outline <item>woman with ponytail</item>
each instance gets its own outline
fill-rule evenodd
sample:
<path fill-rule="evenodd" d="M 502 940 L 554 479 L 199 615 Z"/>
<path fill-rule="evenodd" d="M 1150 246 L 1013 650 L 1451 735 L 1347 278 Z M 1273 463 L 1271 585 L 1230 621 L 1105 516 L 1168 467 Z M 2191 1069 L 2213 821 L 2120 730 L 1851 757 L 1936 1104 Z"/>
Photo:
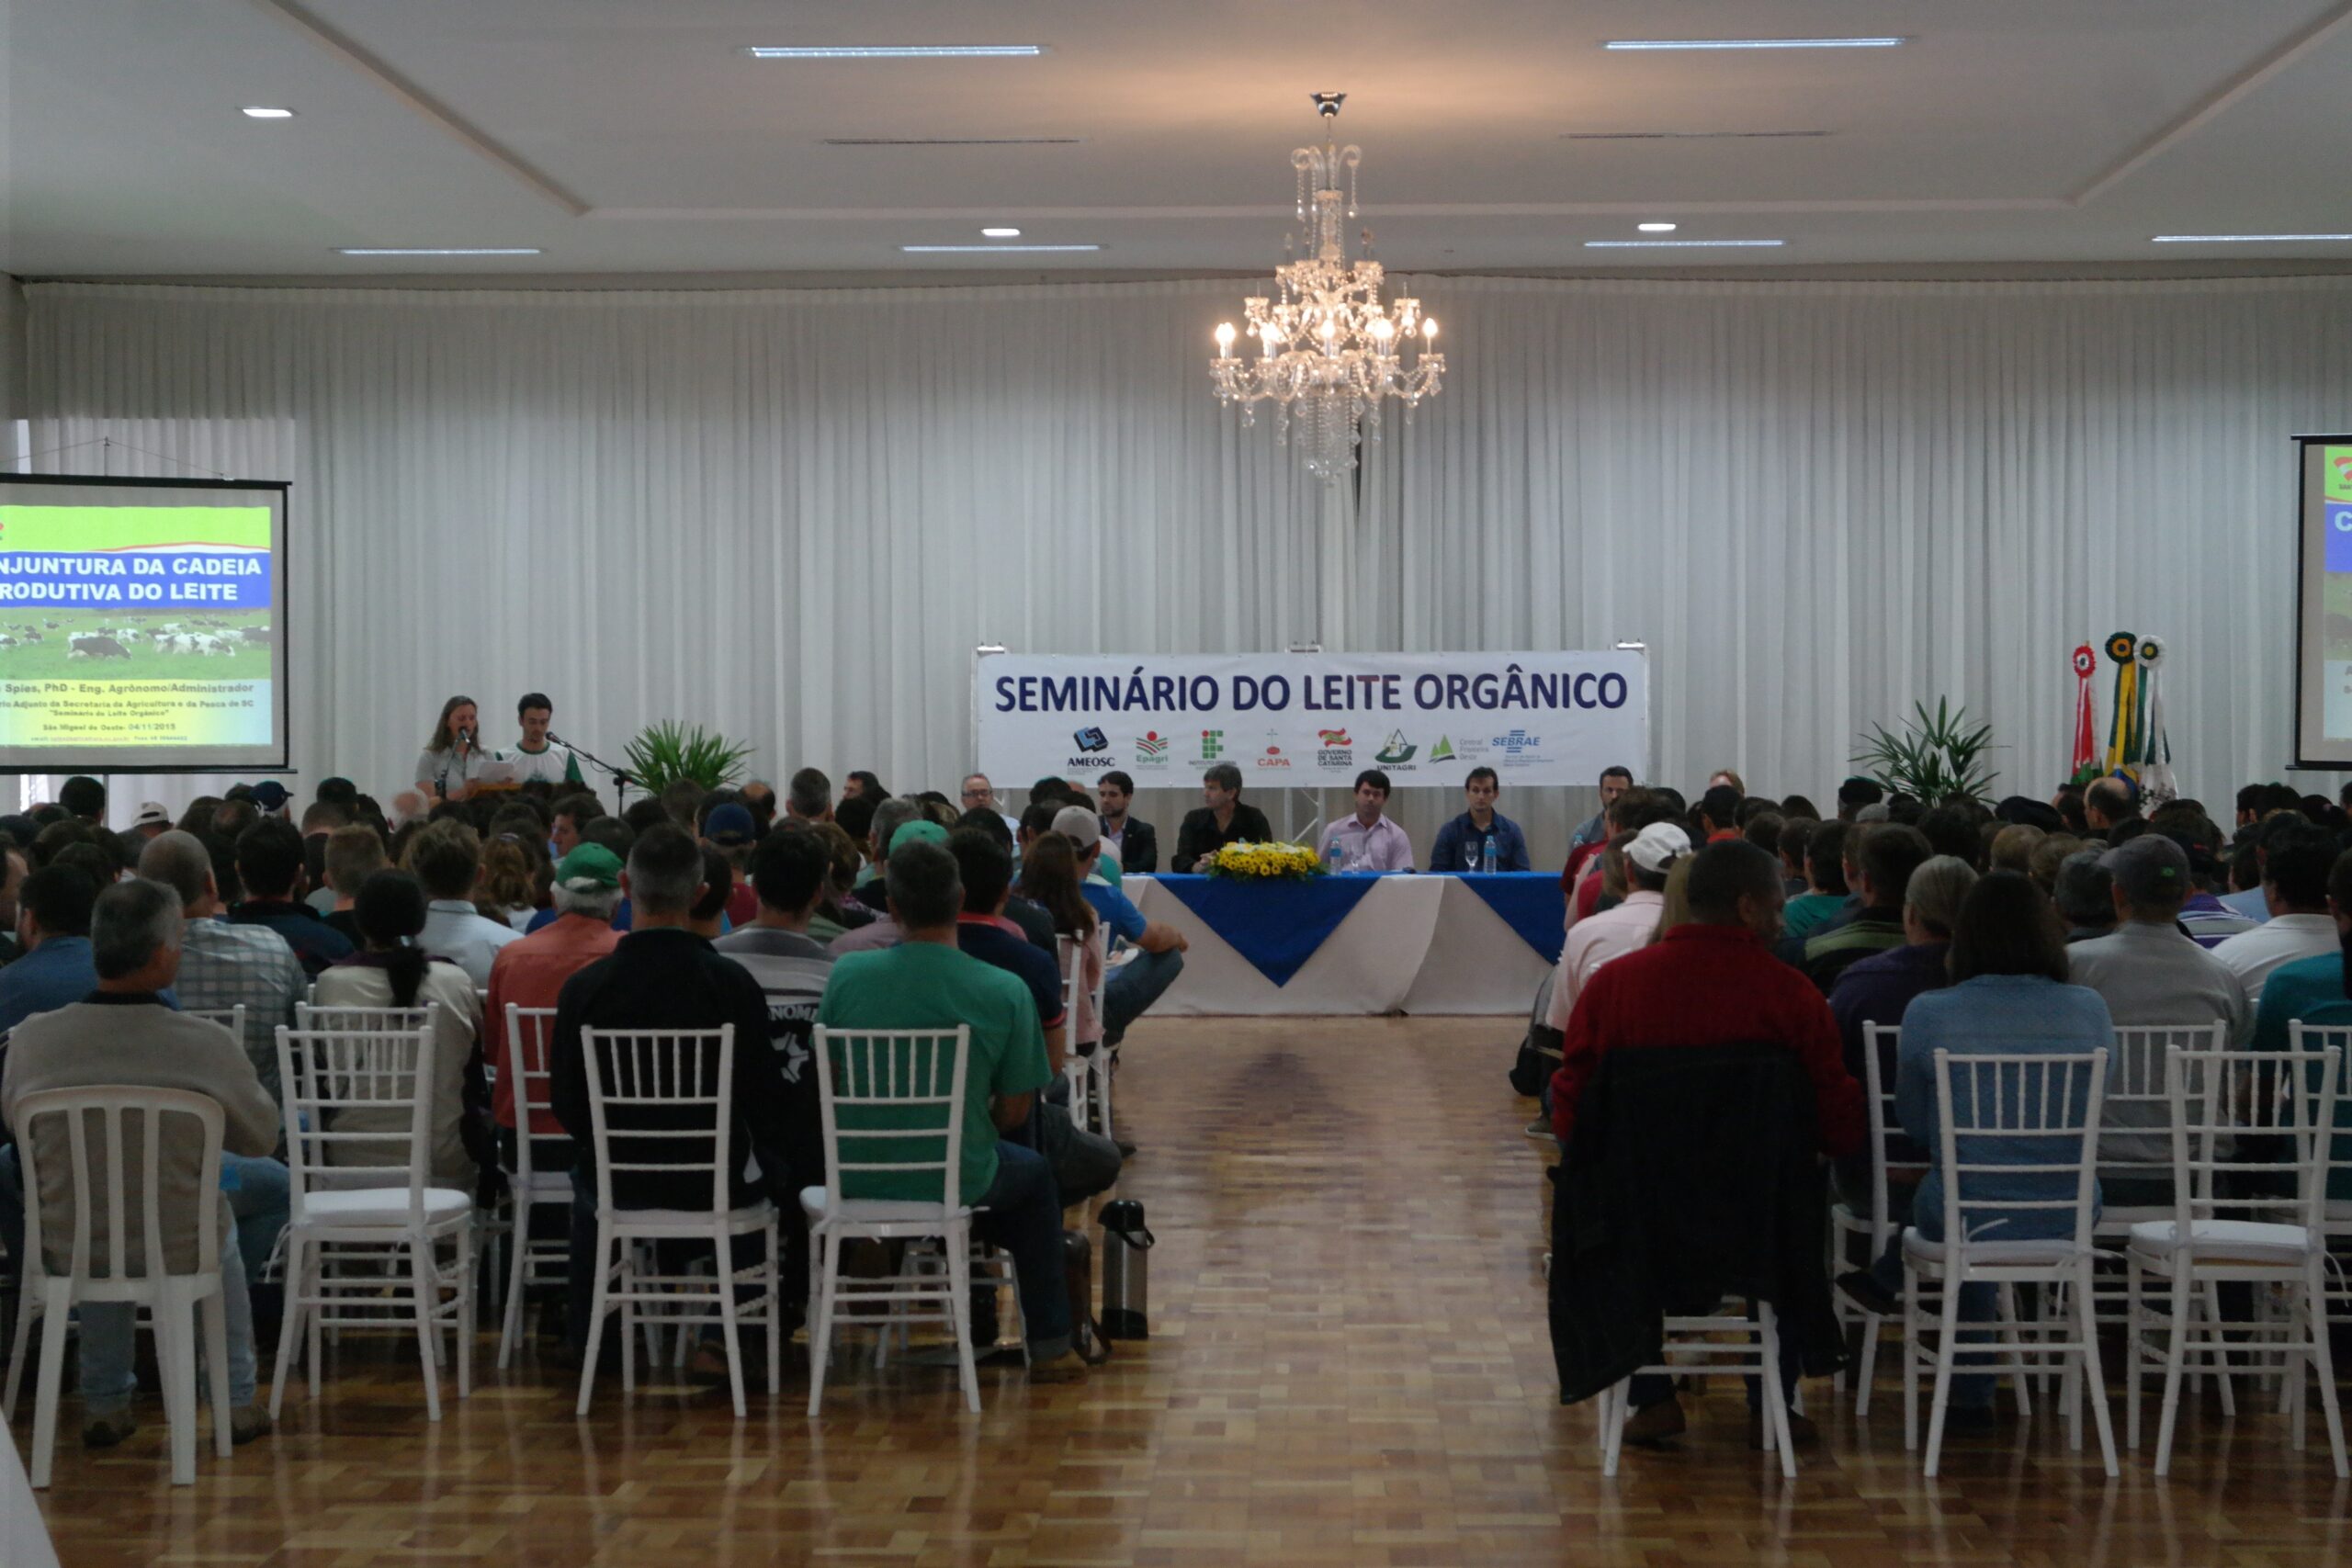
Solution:
<path fill-rule="evenodd" d="M 481 1080 L 479 1043 L 481 1001 L 465 971 L 413 945 L 425 921 L 427 899 L 418 880 L 402 871 L 379 871 L 367 877 L 352 910 L 363 942 L 361 950 L 328 967 L 316 982 L 312 1001 L 320 1008 L 430 1008 L 433 1023 L 431 1169 L 432 1184 L 473 1192 L 478 1177 L 477 1159 L 466 1131 L 470 1085 Z M 364 1109 L 339 1113 L 334 1130 L 398 1133 L 407 1126 L 404 1111 Z M 328 1156 L 334 1163 L 381 1165 L 389 1162 L 390 1145 L 369 1142 L 332 1144 Z"/>

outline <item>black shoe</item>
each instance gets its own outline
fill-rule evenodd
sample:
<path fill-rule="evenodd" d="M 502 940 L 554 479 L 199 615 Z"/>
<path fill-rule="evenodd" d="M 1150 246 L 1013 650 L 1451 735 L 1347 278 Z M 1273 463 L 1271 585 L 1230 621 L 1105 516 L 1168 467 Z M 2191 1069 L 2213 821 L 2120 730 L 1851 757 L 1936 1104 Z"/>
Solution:
<path fill-rule="evenodd" d="M 1623 1441 L 1638 1447 L 1657 1448 L 1681 1437 L 1688 1427 L 1685 1415 L 1678 1398 L 1670 1396 L 1636 1410 L 1627 1421 L 1623 1433 Z"/>
<path fill-rule="evenodd" d="M 1818 1440 L 1818 1429 L 1814 1420 L 1793 1410 L 1787 1412 L 1788 1429 L 1792 1446 L 1810 1446 Z M 1764 1417 L 1761 1410 L 1751 1410 L 1748 1419 L 1748 1440 L 1750 1449 L 1761 1451 L 1764 1448 Z"/>
<path fill-rule="evenodd" d="M 85 1448 L 96 1450 L 110 1449 L 122 1443 L 137 1431 L 137 1423 L 132 1414 L 127 1410 L 115 1414 L 87 1419 L 83 1428 L 82 1440 Z"/>
<path fill-rule="evenodd" d="M 1122 1139 L 1114 1139 L 1114 1143 L 1123 1160 L 1133 1157 L 1136 1154 L 1137 1146 L 1134 1143 Z"/>
<path fill-rule="evenodd" d="M 1881 1316 L 1899 1316 L 1904 1309 L 1900 1298 L 1887 1292 L 1869 1270 L 1853 1270 L 1839 1275 L 1836 1281 L 1838 1292 L 1848 1302 L 1869 1313 Z"/>

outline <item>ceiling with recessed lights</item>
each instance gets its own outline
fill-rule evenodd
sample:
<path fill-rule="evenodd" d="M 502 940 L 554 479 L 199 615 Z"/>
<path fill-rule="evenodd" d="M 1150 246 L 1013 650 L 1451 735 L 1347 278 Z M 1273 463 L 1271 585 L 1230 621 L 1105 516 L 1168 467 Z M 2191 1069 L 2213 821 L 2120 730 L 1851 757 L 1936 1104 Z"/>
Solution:
<path fill-rule="evenodd" d="M 1153 0 L 781 4 L 769 0 L 28 0 L 6 13 L 6 141 L 0 145 L 0 268 L 25 276 L 1077 272 L 1262 270 L 1274 259 L 1290 211 L 1289 149 L 1316 137 L 1309 91 L 1346 90 L 1340 138 L 1362 144 L 1364 213 L 1391 267 L 1458 270 L 1662 267 L 2351 262 L 2352 196 L 2352 4 L 2333 0 Z M 1036 48 L 946 58 L 759 58 L 752 51 L 930 47 Z M 1894 39 L 1889 48 L 1622 49 L 1611 41 Z M 2289 240 L 2154 243 L 2156 237 L 2272 235 Z"/>

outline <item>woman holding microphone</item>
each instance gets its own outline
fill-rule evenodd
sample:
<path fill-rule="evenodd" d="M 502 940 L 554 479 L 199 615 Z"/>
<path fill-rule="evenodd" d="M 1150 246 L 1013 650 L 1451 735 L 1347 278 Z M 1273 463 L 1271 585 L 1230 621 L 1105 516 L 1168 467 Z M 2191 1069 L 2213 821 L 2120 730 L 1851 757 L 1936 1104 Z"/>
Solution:
<path fill-rule="evenodd" d="M 479 745 L 476 705 L 469 696 L 451 696 L 445 705 L 433 735 L 419 758 L 416 770 L 416 787 L 429 802 L 466 799 L 471 793 L 475 777 L 493 758 Z"/>

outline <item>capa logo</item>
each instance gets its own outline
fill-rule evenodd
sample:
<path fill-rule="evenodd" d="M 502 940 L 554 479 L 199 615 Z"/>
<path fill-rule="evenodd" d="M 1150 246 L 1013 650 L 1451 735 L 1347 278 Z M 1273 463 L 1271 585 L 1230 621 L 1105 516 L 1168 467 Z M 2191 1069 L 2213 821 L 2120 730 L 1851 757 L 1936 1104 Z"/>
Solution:
<path fill-rule="evenodd" d="M 1292 765 L 1290 760 L 1283 754 L 1282 750 L 1278 745 L 1268 745 L 1263 754 L 1255 760 L 1256 766 L 1262 769 L 1274 768 L 1288 768 Z"/>

